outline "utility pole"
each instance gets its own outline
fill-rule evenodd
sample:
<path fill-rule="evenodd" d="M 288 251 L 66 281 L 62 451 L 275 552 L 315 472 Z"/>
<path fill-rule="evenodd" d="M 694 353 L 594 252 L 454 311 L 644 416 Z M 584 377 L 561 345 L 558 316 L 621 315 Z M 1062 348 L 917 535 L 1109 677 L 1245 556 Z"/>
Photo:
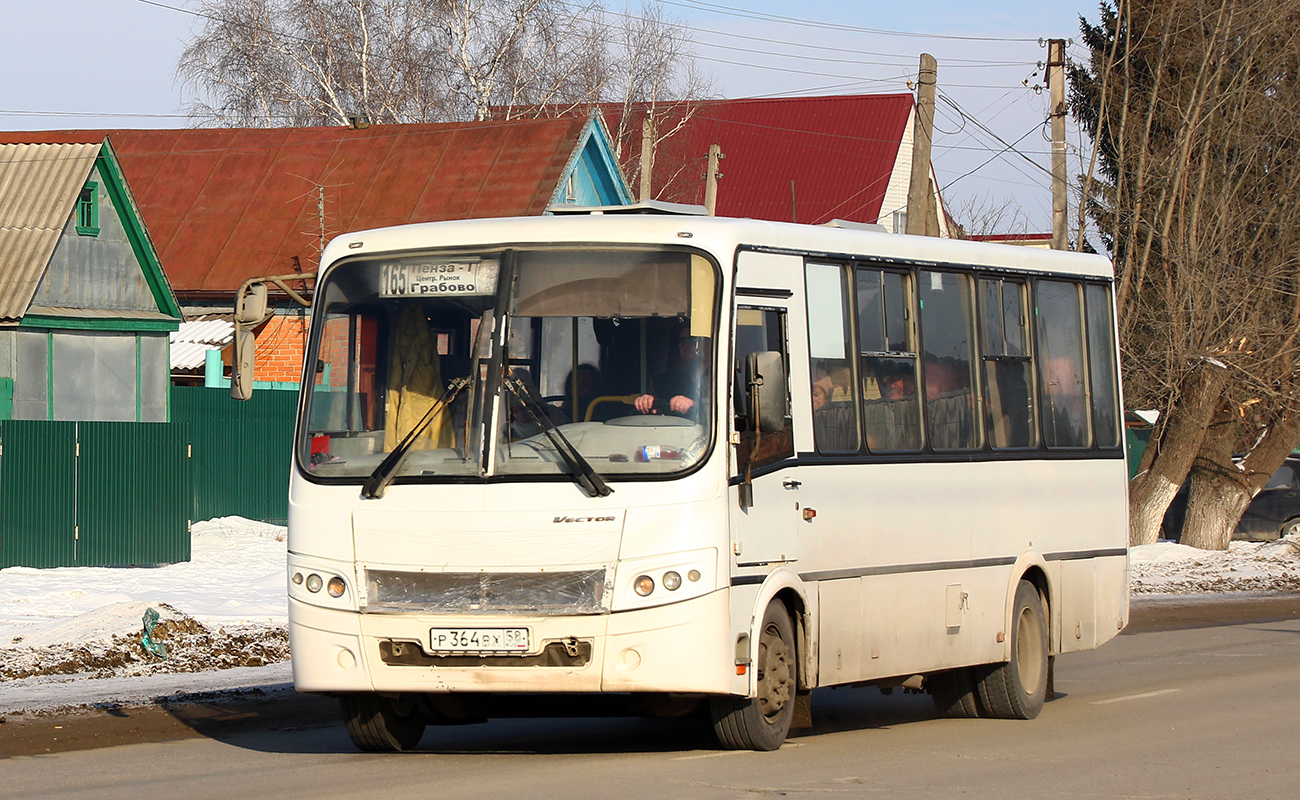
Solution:
<path fill-rule="evenodd" d="M 1065 43 L 1064 39 L 1049 39 L 1048 44 L 1047 77 L 1050 94 L 1050 101 L 1052 189 L 1052 249 L 1063 250 L 1068 249 L 1067 236 L 1067 172 L 1065 138 L 1065 119 L 1066 111 L 1065 100 L 1064 59 Z"/>
<path fill-rule="evenodd" d="M 923 52 L 920 57 L 917 91 L 917 104 L 914 125 L 910 183 L 908 195 L 906 233 L 913 235 L 938 235 L 937 213 L 931 227 L 931 211 L 933 190 L 930 178 L 931 168 L 931 150 L 937 70 L 937 63 L 933 56 Z"/>
<path fill-rule="evenodd" d="M 718 171 L 720 159 L 725 157 L 717 143 L 710 144 L 708 155 L 708 169 L 706 177 L 705 198 L 704 203 L 709 216 L 715 216 L 717 191 L 717 181 L 724 176 Z"/>
<path fill-rule="evenodd" d="M 642 131 L 640 165 L 640 195 L 639 199 L 643 201 L 652 199 L 652 173 L 654 157 L 654 141 L 655 137 L 653 120 L 649 110 L 643 120 Z"/>

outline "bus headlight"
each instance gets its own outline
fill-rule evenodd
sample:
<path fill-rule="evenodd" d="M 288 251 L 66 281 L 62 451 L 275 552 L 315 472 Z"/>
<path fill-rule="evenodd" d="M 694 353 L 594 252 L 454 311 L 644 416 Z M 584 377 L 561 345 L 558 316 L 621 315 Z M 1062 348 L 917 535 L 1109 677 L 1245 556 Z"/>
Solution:
<path fill-rule="evenodd" d="M 719 551 L 714 548 L 702 548 L 694 551 L 681 551 L 634 558 L 623 559 L 618 563 L 611 606 L 612 611 L 634 610 L 692 600 L 717 589 L 718 559 Z"/>
<path fill-rule="evenodd" d="M 309 592 L 314 593 L 319 592 L 323 585 L 323 580 L 320 575 L 313 573 L 308 576 L 306 580 L 306 587 Z"/>
<path fill-rule="evenodd" d="M 345 593 L 346 585 L 342 578 L 335 576 L 330 578 L 327 584 L 327 592 L 331 597 L 338 598 Z"/>

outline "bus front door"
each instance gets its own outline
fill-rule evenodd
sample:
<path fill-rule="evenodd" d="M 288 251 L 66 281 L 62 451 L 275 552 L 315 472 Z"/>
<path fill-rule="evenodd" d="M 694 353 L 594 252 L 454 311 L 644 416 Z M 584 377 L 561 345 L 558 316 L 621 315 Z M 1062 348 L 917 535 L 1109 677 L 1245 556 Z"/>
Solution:
<path fill-rule="evenodd" d="M 779 430 L 761 430 L 750 415 L 750 397 L 745 365 L 750 354 L 758 352 L 780 353 L 785 373 L 785 386 L 789 386 L 789 361 L 787 343 L 787 309 L 780 304 L 737 305 L 733 374 L 733 443 L 736 472 L 731 481 L 731 499 L 738 512 L 733 515 L 732 541 L 738 567 L 758 567 L 797 560 L 797 528 L 801 513 L 797 480 L 793 476 L 794 437 L 787 389 L 783 427 Z"/>

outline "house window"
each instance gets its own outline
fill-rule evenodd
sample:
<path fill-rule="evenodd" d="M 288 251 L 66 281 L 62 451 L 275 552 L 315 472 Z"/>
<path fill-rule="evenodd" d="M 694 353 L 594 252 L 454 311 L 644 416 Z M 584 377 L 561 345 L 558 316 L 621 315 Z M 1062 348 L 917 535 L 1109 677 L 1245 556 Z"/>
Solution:
<path fill-rule="evenodd" d="M 76 208 L 76 229 L 78 234 L 88 236 L 97 236 L 100 231 L 98 216 L 98 186 L 96 182 L 87 182 L 81 191 L 78 198 Z"/>

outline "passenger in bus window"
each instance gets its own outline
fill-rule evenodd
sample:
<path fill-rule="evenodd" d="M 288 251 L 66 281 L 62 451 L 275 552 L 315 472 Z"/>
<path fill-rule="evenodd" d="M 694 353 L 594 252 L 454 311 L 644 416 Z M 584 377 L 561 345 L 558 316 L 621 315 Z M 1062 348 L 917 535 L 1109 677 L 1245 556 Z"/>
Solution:
<path fill-rule="evenodd" d="M 920 424 L 915 362 L 912 358 L 873 358 L 864 358 L 864 381 L 873 377 L 878 395 L 873 398 L 864 397 L 864 428 L 868 448 L 873 451 L 889 451 L 912 450 L 920 448 Z"/>
<path fill-rule="evenodd" d="M 677 355 L 675 362 L 670 360 L 671 367 L 654 379 L 655 394 L 646 393 L 636 399 L 635 407 L 642 414 L 658 413 L 655 407 L 656 397 L 663 399 L 673 414 L 694 418 L 700 398 L 700 386 L 703 375 L 704 353 L 704 340 L 700 337 L 693 337 L 684 331 L 676 337 Z"/>
<path fill-rule="evenodd" d="M 814 382 L 812 389 L 812 404 L 814 413 L 821 410 L 829 401 L 833 388 L 832 381 L 828 375 L 823 375 Z"/>
<path fill-rule="evenodd" d="M 842 359 L 815 359 L 813 369 L 815 377 L 812 388 L 814 435 L 818 449 L 824 452 L 852 452 L 858 449 L 857 423 L 853 400 L 851 368 Z"/>

